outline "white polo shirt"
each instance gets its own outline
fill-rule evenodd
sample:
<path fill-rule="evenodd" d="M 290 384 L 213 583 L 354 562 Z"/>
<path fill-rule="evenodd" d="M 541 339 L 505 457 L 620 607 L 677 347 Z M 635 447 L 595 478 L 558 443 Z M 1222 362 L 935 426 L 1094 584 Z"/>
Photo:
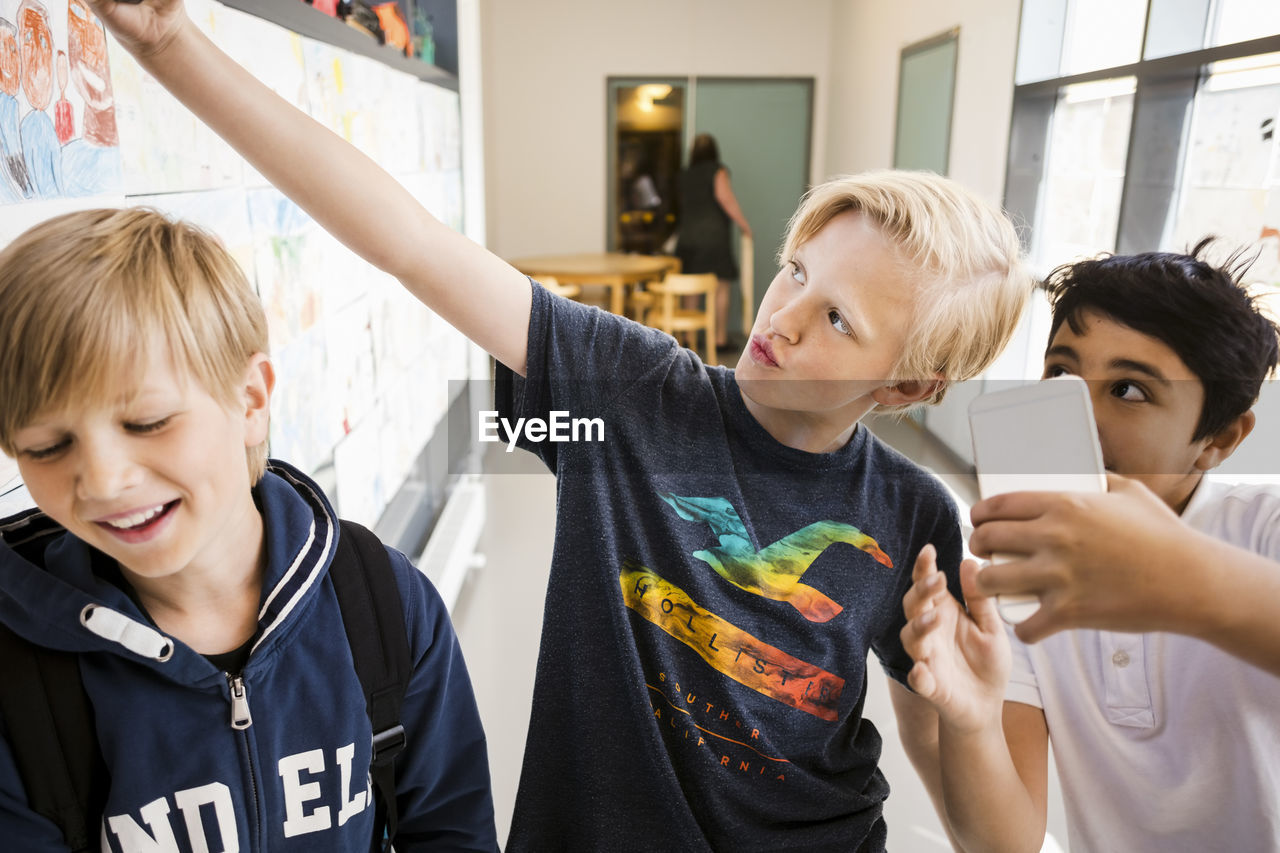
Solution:
<path fill-rule="evenodd" d="M 1033 645 L 1022 644 L 1010 631 L 1014 661 L 1006 699 L 1043 708 L 1063 793 L 1071 851 L 1151 851 L 1160 853 L 1222 851 L 1280 851 L 1280 680 L 1202 641 L 1173 633 L 1129 634 L 1089 630 L 1061 632 Z M 1280 562 L 1280 486 L 1232 486 L 1203 479 L 1183 513 L 1184 520 L 1200 531 Z"/>

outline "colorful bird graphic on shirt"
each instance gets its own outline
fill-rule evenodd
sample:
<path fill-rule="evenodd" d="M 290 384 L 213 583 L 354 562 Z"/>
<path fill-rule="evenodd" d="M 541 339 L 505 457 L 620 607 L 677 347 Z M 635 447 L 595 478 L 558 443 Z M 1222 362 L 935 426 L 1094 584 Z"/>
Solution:
<path fill-rule="evenodd" d="M 693 556 L 707 563 L 723 578 L 743 590 L 790 604 L 810 621 L 823 623 L 842 612 L 843 607 L 817 589 L 800 582 L 801 577 L 819 555 L 834 543 L 845 543 L 866 552 L 883 565 L 893 567 L 892 561 L 875 540 L 851 525 L 829 521 L 815 522 L 758 551 L 754 548 L 747 531 L 732 504 L 724 498 L 683 497 L 668 493 L 659 495 L 685 520 L 706 522 L 721 544 L 717 547 L 693 552 Z"/>

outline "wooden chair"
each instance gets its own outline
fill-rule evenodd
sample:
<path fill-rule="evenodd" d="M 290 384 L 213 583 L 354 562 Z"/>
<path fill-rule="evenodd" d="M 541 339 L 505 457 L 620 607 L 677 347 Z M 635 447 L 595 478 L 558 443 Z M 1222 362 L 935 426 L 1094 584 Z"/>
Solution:
<path fill-rule="evenodd" d="M 581 294 L 582 290 L 581 286 L 577 284 L 561 284 L 555 276 L 542 276 L 535 279 L 546 289 L 551 292 L 572 300 L 578 300 Z"/>
<path fill-rule="evenodd" d="M 740 287 L 742 306 L 742 330 L 745 337 L 750 337 L 755 317 L 754 280 L 754 253 L 752 237 L 744 233 L 741 236 L 739 257 Z"/>
<path fill-rule="evenodd" d="M 654 279 L 639 283 L 629 289 L 626 301 L 626 311 L 628 316 L 642 323 L 647 323 L 646 314 L 657 305 L 657 296 L 649 290 L 653 283 L 662 280 L 660 276 Z M 667 268 L 662 274 L 663 276 L 681 272 L 681 262 L 676 256 L 656 256 L 665 259 Z"/>
<path fill-rule="evenodd" d="M 705 337 L 705 364 L 716 365 L 716 335 L 715 302 L 718 280 L 714 274 L 679 274 L 669 273 L 661 282 L 650 284 L 647 290 L 654 295 L 655 303 L 645 313 L 645 323 L 674 335 L 678 332 L 703 332 Z M 683 296 L 701 296 L 703 300 L 703 309 L 689 309 L 681 307 L 680 303 Z"/>

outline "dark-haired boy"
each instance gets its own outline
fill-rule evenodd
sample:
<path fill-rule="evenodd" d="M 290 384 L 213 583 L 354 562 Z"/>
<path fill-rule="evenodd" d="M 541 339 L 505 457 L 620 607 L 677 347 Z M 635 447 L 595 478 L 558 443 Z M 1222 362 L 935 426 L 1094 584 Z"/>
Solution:
<path fill-rule="evenodd" d="M 974 507 L 973 553 L 1016 553 L 1021 558 L 982 570 L 969 560 L 961 571 L 969 614 L 939 584 L 930 558 L 917 562 L 915 585 L 905 598 L 904 645 L 916 661 L 909 683 L 938 710 L 946 820 L 966 850 L 1039 850 L 1045 831 L 1047 746 L 1051 741 L 1063 790 L 1072 850 L 1280 850 L 1280 676 L 1280 487 L 1230 486 L 1203 477 L 1230 456 L 1255 425 L 1253 407 L 1263 381 L 1277 364 L 1277 330 L 1230 271 L 1202 260 L 1203 242 L 1189 255 L 1155 253 L 1090 260 L 1058 269 L 1047 286 L 1055 309 L 1043 375 L 1076 374 L 1088 380 L 1109 480 L 1109 493 L 1089 496 L 1029 492 L 993 498 Z M 1037 592 L 1042 608 L 1018 628 L 1011 649 L 991 596 L 1008 592 Z"/>

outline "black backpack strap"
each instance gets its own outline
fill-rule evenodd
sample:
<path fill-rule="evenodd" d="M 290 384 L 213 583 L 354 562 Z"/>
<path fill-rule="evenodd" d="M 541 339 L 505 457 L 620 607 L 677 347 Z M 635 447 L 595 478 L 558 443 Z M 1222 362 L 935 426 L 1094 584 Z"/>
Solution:
<path fill-rule="evenodd" d="M 91 704 L 84 689 L 76 654 L 45 649 L 23 640 L 6 627 L 0 625 L 0 660 L 4 661 L 5 676 L 0 679 L 0 707 L 11 748 L 32 809 L 58 825 L 69 847 L 76 853 L 98 850 L 102 817 L 110 780 L 97 740 Z"/>
<path fill-rule="evenodd" d="M 354 666 L 364 691 L 373 733 L 373 753 L 370 775 L 380 801 L 378 827 L 382 828 L 385 815 L 387 846 L 396 838 L 398 816 L 396 801 L 394 760 L 405 746 L 405 732 L 400 720 L 401 705 L 412 671 L 402 601 L 385 547 L 374 534 L 356 523 L 342 520 L 336 553 L 330 571 L 354 661 Z"/>

